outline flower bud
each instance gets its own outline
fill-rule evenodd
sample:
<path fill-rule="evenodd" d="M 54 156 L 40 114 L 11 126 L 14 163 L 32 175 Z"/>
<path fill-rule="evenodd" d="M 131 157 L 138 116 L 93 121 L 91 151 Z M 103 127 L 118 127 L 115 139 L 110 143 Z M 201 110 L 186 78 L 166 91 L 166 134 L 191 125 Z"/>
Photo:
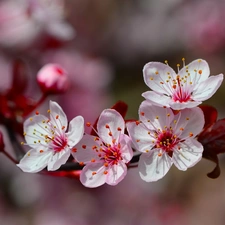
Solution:
<path fill-rule="evenodd" d="M 41 90 L 46 94 L 58 94 L 67 91 L 69 85 L 67 72 L 59 65 L 57 64 L 46 64 L 46 65 L 42 67 L 39 71 L 37 75 L 37 81 L 40 86 Z"/>

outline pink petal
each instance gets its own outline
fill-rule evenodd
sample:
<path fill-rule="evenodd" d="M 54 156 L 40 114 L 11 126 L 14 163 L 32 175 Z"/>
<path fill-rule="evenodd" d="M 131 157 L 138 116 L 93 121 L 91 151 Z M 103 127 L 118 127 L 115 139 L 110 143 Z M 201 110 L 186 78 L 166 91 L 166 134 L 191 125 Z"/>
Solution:
<path fill-rule="evenodd" d="M 80 180 L 81 182 L 84 186 L 92 188 L 97 187 L 102 185 L 106 182 L 107 174 L 104 174 L 105 168 L 103 164 L 104 164 L 103 160 L 102 162 L 94 163 L 90 163 L 85 166 L 81 172 L 80 176 Z"/>
<path fill-rule="evenodd" d="M 25 156 L 20 160 L 19 164 L 16 165 L 23 171 L 26 172 L 34 173 L 38 172 L 42 170 L 47 166 L 48 162 L 52 155 L 52 153 L 48 151 L 41 152 L 34 149 L 31 149 L 31 150 L 27 152 Z"/>
<path fill-rule="evenodd" d="M 171 90 L 170 85 L 167 84 L 168 76 L 171 76 L 173 80 L 176 77 L 176 73 L 175 72 L 172 68 L 165 64 L 158 62 L 150 62 L 145 65 L 143 69 L 144 80 L 147 86 L 153 90 L 154 91 L 158 93 L 164 94 L 171 95 Z"/>
<path fill-rule="evenodd" d="M 187 108 L 193 108 L 197 106 L 203 102 L 199 101 L 193 101 L 181 102 L 177 102 L 171 101 L 170 103 L 170 107 L 175 110 L 181 110 Z"/>
<path fill-rule="evenodd" d="M 28 145 L 33 148 L 34 147 L 34 143 L 37 142 L 38 144 L 36 145 L 40 145 L 41 142 L 44 145 L 46 145 L 45 139 L 45 135 L 51 136 L 50 132 L 48 131 L 51 129 L 46 129 L 45 126 L 49 127 L 49 126 L 46 122 L 48 118 L 42 115 L 35 115 L 34 117 L 27 119 L 24 123 L 24 129 L 25 139 Z M 37 141 L 40 140 L 40 143 Z M 42 122 L 45 121 L 45 122 L 45 123 Z"/>
<path fill-rule="evenodd" d="M 116 185 L 126 176 L 127 172 L 127 167 L 121 160 L 117 165 L 113 165 L 108 169 L 107 180 L 106 178 L 106 183 L 110 185 Z"/>
<path fill-rule="evenodd" d="M 63 110 L 62 109 L 59 105 L 59 104 L 53 101 L 50 101 L 50 118 L 52 123 L 53 123 L 60 131 L 62 127 L 66 127 L 63 129 L 66 130 L 67 128 L 68 122 L 67 117 Z"/>
<path fill-rule="evenodd" d="M 67 135 L 68 139 L 68 143 L 71 147 L 78 143 L 81 139 L 83 137 L 84 131 L 84 120 L 82 116 L 78 116 L 76 117 L 72 120 L 70 121 L 69 125 L 69 129 Z"/>
<path fill-rule="evenodd" d="M 189 137 L 193 137 L 193 138 L 202 131 L 204 124 L 204 115 L 201 109 L 197 107 L 190 109 L 185 109 L 181 111 L 176 115 L 175 114 L 174 120 L 171 124 L 175 134 L 179 137 L 180 140 L 185 139 Z"/>
<path fill-rule="evenodd" d="M 169 127 L 170 123 L 173 119 L 174 116 L 172 110 L 168 108 L 161 107 L 153 105 L 146 100 L 141 103 L 139 110 L 139 114 L 140 120 L 144 123 L 146 127 L 153 130 L 164 129 L 165 126 Z"/>
<path fill-rule="evenodd" d="M 72 154 L 75 159 L 79 162 L 82 162 L 86 164 L 87 163 L 92 161 L 90 160 L 99 160 L 101 157 L 98 155 L 101 154 L 100 150 L 102 142 L 97 138 L 96 137 L 91 135 L 85 134 L 81 140 L 77 145 L 76 144 L 73 150 L 72 149 Z"/>
<path fill-rule="evenodd" d="M 133 155 L 133 150 L 131 146 L 132 141 L 130 137 L 124 134 L 121 134 L 120 137 L 120 147 L 121 145 L 120 149 L 121 155 L 123 159 L 124 162 L 126 163 L 130 161 L 132 159 Z"/>
<path fill-rule="evenodd" d="M 219 74 L 219 75 L 210 77 L 206 80 L 198 85 L 196 89 L 193 93 L 193 100 L 202 101 L 209 99 L 218 89 L 220 86 L 223 80 L 223 74 Z"/>
<path fill-rule="evenodd" d="M 172 101 L 171 97 L 169 97 L 163 94 L 154 92 L 155 91 L 149 91 L 142 93 L 142 95 L 145 99 L 149 101 L 153 104 L 159 106 L 163 106 L 170 107 L 170 102 Z"/>
<path fill-rule="evenodd" d="M 187 170 L 187 168 L 191 167 L 198 163 L 201 160 L 202 156 L 203 148 L 202 144 L 197 141 L 194 139 L 190 139 L 180 143 L 179 144 L 180 149 L 175 149 L 173 153 L 172 159 L 174 164 L 179 170 L 183 170 L 183 171 Z"/>
<path fill-rule="evenodd" d="M 48 168 L 47 166 L 48 171 L 53 171 L 59 169 L 61 165 L 65 164 L 68 159 L 70 155 L 70 149 L 65 149 L 67 150 L 63 150 L 59 152 L 57 152 L 54 154 L 53 154 L 48 163 Z"/>
<path fill-rule="evenodd" d="M 178 73 L 181 77 L 183 77 L 189 74 L 190 74 L 190 82 L 191 80 L 194 86 L 196 84 L 202 82 L 208 78 L 210 74 L 210 72 L 208 64 L 205 60 L 201 59 L 198 59 L 191 62 L 191 63 L 181 69 Z"/>
<path fill-rule="evenodd" d="M 166 153 L 164 153 L 160 156 L 159 157 L 160 151 L 159 149 L 154 149 L 147 153 L 143 153 L 140 157 L 138 166 L 139 170 L 139 175 L 140 173 L 141 178 L 147 182 L 157 181 L 158 180 L 165 176 L 166 174 L 169 170 L 173 163 L 171 157 Z"/>
<path fill-rule="evenodd" d="M 149 152 L 155 145 L 155 137 L 154 137 L 148 134 L 149 130 L 143 123 L 136 124 L 136 122 L 131 122 L 127 123 L 127 129 L 129 134 L 136 149 L 141 152 Z M 150 132 L 154 133 L 151 131 L 150 131 Z"/>
<path fill-rule="evenodd" d="M 100 116 L 97 124 L 97 128 L 99 136 L 103 141 L 104 142 L 108 144 L 113 144 L 112 140 L 115 139 L 117 142 L 120 135 L 120 134 L 124 133 L 125 125 L 124 119 L 122 117 L 116 110 L 112 109 L 107 109 L 103 111 Z"/>

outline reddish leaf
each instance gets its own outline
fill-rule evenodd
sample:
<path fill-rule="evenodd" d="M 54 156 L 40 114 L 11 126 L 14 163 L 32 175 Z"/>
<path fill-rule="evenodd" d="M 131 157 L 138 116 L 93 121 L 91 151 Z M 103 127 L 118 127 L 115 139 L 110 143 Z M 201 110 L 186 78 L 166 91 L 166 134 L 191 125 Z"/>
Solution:
<path fill-rule="evenodd" d="M 205 119 L 205 123 L 204 127 L 206 127 L 216 122 L 218 114 L 216 108 L 213 107 L 208 105 L 201 105 L 200 107 L 202 110 L 204 114 Z"/>
<path fill-rule="evenodd" d="M 22 60 L 18 59 L 16 60 L 15 60 L 13 64 L 12 75 L 13 79 L 12 80 L 12 88 L 9 90 L 8 95 L 15 95 L 24 93 L 24 92 L 27 87 L 28 81 L 28 77 L 26 68 L 25 64 Z"/>
<path fill-rule="evenodd" d="M 216 154 L 223 153 L 225 152 L 225 118 L 220 120 L 219 120 L 210 126 L 206 127 L 199 135 L 198 137 L 198 141 L 201 142 L 204 147 L 204 150 L 212 151 L 216 153 Z"/>
<path fill-rule="evenodd" d="M 203 157 L 216 163 L 216 166 L 212 172 L 207 175 L 211 178 L 217 178 L 220 174 L 219 161 L 217 155 L 221 153 L 225 153 L 225 119 L 222 119 L 212 124 L 207 126 L 199 135 L 198 137 L 198 141 L 201 142 L 204 148 Z"/>

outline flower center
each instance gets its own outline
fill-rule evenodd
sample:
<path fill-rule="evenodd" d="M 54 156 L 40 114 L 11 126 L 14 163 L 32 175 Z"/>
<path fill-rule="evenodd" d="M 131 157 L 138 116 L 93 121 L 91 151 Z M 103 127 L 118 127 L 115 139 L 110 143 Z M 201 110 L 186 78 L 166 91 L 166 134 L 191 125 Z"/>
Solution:
<path fill-rule="evenodd" d="M 67 145 L 68 141 L 65 135 L 56 135 L 50 140 L 52 140 L 51 144 L 50 144 L 52 148 L 55 152 L 59 152 L 63 150 L 68 144 Z"/>
<path fill-rule="evenodd" d="M 160 148 L 165 151 L 169 153 L 170 152 L 172 152 L 174 147 L 177 143 L 177 136 L 173 134 L 171 130 L 163 130 L 158 136 L 156 146 L 158 148 Z"/>
<path fill-rule="evenodd" d="M 106 147 L 103 151 L 105 155 L 103 156 L 103 160 L 104 159 L 106 163 L 113 165 L 118 164 L 118 161 L 122 160 L 120 149 L 120 146 L 118 145 L 113 145 L 115 146 Z"/>
<path fill-rule="evenodd" d="M 174 101 L 185 102 L 189 101 L 191 98 L 191 93 L 189 89 L 187 87 L 187 83 L 186 85 L 187 80 L 186 79 L 188 78 L 180 78 L 179 74 L 176 79 L 177 80 L 173 80 L 173 86 L 172 86 L 174 90 L 172 97 L 172 98 Z"/>

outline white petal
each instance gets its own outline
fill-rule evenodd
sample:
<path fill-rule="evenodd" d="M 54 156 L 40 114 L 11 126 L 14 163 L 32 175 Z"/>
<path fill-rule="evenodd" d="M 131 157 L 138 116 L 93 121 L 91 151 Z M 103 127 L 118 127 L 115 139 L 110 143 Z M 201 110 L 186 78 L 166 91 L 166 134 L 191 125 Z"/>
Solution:
<path fill-rule="evenodd" d="M 102 142 L 96 137 L 91 135 L 85 134 L 81 140 L 76 146 L 75 144 L 73 151 L 72 149 L 72 154 L 75 159 L 79 162 L 87 163 L 94 159 L 94 160 L 98 160 L 101 158 L 99 154 L 101 154 L 100 150 Z"/>
<path fill-rule="evenodd" d="M 210 72 L 208 64 L 205 60 L 201 59 L 199 59 L 192 61 L 192 62 L 180 70 L 179 73 L 180 76 L 183 77 L 189 74 L 190 80 L 193 84 L 194 85 L 198 83 L 202 82 L 208 78 L 210 74 Z"/>
<path fill-rule="evenodd" d="M 196 89 L 193 93 L 193 100 L 199 101 L 203 101 L 209 99 L 217 90 L 220 86 L 223 80 L 223 74 L 219 74 L 219 75 L 210 77 L 206 80 L 198 85 Z"/>
<path fill-rule="evenodd" d="M 26 172 L 35 173 L 40 171 L 44 169 L 47 165 L 49 160 L 52 155 L 52 153 L 48 151 L 40 152 L 34 149 L 31 149 L 31 150 L 27 152 L 25 156 L 21 159 L 19 164 L 16 165 L 23 171 Z"/>
<path fill-rule="evenodd" d="M 52 135 L 50 132 L 50 126 L 45 122 L 49 119 L 48 118 L 42 115 L 35 115 L 34 117 L 27 119 L 24 123 L 24 129 L 25 139 L 27 143 L 30 147 L 34 148 L 36 142 L 38 147 L 41 143 L 42 144 L 45 146 L 46 146 L 45 138 L 45 135 L 51 136 Z M 40 144 L 39 142 L 40 139 Z"/>
<path fill-rule="evenodd" d="M 171 101 L 170 103 L 170 107 L 175 110 L 181 110 L 187 108 L 193 108 L 197 106 L 203 102 L 199 101 L 193 101 L 181 102 L 177 102 Z"/>
<path fill-rule="evenodd" d="M 147 152 L 151 150 L 154 147 L 155 143 L 155 138 L 148 134 L 149 130 L 143 123 L 136 124 L 136 122 L 128 122 L 127 125 L 127 129 L 129 134 L 136 149 L 141 152 Z M 151 132 L 150 134 L 154 132 L 150 131 Z"/>
<path fill-rule="evenodd" d="M 108 169 L 107 180 L 106 178 L 106 183 L 110 185 L 116 185 L 126 176 L 127 172 L 127 167 L 121 160 L 117 165 L 113 165 Z"/>
<path fill-rule="evenodd" d="M 141 178 L 147 182 L 157 181 L 158 180 L 165 176 L 165 175 L 169 170 L 173 163 L 171 158 L 167 153 L 163 153 L 161 156 L 157 155 L 161 152 L 160 151 L 159 149 L 154 149 L 147 153 L 143 153 L 140 157 L 138 166 L 139 170 L 139 175 L 140 173 Z"/>
<path fill-rule="evenodd" d="M 73 28 L 68 24 L 61 21 L 50 21 L 52 22 L 46 25 L 48 25 L 47 28 L 46 28 L 49 33 L 54 36 L 58 39 L 63 40 L 70 40 L 75 37 L 75 32 Z"/>
<path fill-rule="evenodd" d="M 176 114 L 174 118 L 174 122 L 171 123 L 171 127 L 173 128 L 174 132 L 179 138 L 180 139 L 185 139 L 190 136 L 194 138 L 194 137 L 202 131 L 204 124 L 204 115 L 201 109 L 197 107 L 190 109 L 185 109 Z"/>
<path fill-rule="evenodd" d="M 121 134 L 120 137 L 120 147 L 121 145 L 120 149 L 121 155 L 123 159 L 123 160 L 126 164 L 128 162 L 132 159 L 133 155 L 133 150 L 131 146 L 132 141 L 130 137 L 124 134 Z"/>
<path fill-rule="evenodd" d="M 170 122 L 172 121 L 174 116 L 172 110 L 168 108 L 161 107 L 153 105 L 147 101 L 143 101 L 140 106 L 139 110 L 139 114 L 140 120 L 144 123 L 146 127 L 153 130 L 164 129 L 165 126 L 169 127 Z"/>
<path fill-rule="evenodd" d="M 124 133 L 125 125 L 124 119 L 123 118 L 120 114 L 120 113 L 113 109 L 107 109 L 103 111 L 100 116 L 97 124 L 97 128 L 99 136 L 103 141 L 104 142 L 108 144 L 113 144 L 112 140 L 114 139 L 117 141 L 118 141 L 120 134 Z M 108 126 L 109 128 L 106 127 Z"/>
<path fill-rule="evenodd" d="M 175 149 L 173 153 L 172 159 L 174 164 L 179 170 L 183 170 L 184 172 L 188 168 L 193 166 L 201 160 L 202 156 L 203 148 L 202 144 L 197 141 L 194 139 L 189 139 L 179 144 L 180 149 Z"/>
<path fill-rule="evenodd" d="M 106 181 L 107 176 L 108 175 L 104 174 L 105 168 L 103 164 L 105 162 L 101 161 L 103 162 L 94 163 L 90 163 L 85 166 L 81 172 L 80 176 L 80 180 L 81 182 L 84 186 L 92 188 L 97 187 L 103 185 Z"/>
<path fill-rule="evenodd" d="M 65 131 L 67 128 L 68 122 L 67 117 L 63 110 L 62 109 L 59 105 L 59 104 L 53 101 L 50 101 L 50 118 L 52 123 L 60 130 L 62 130 L 62 128 L 63 126 Z"/>
<path fill-rule="evenodd" d="M 148 91 L 143 93 L 142 94 L 142 95 L 145 99 L 149 101 L 153 104 L 159 106 L 164 106 L 168 107 L 170 106 L 170 102 L 172 101 L 171 97 L 169 97 L 163 94 L 154 92 L 155 91 Z"/>
<path fill-rule="evenodd" d="M 80 141 L 83 136 L 84 132 L 84 120 L 82 116 L 78 116 L 74 118 L 72 118 L 74 119 L 70 121 L 69 125 L 69 129 L 67 135 L 68 139 L 68 143 L 71 147 L 75 145 Z"/>
<path fill-rule="evenodd" d="M 65 164 L 68 159 L 70 155 L 70 149 L 65 149 L 67 150 L 63 150 L 59 152 L 57 152 L 53 155 L 52 156 L 49 161 L 48 164 L 48 171 L 53 171 L 59 169 L 61 165 Z"/>
<path fill-rule="evenodd" d="M 175 72 L 172 68 L 165 64 L 158 62 L 150 62 L 145 65 L 143 69 L 144 80 L 147 86 L 157 93 L 168 94 L 166 95 L 171 95 L 171 86 L 167 84 L 168 76 L 170 76 L 173 78 L 172 79 L 176 77 L 176 73 Z"/>

